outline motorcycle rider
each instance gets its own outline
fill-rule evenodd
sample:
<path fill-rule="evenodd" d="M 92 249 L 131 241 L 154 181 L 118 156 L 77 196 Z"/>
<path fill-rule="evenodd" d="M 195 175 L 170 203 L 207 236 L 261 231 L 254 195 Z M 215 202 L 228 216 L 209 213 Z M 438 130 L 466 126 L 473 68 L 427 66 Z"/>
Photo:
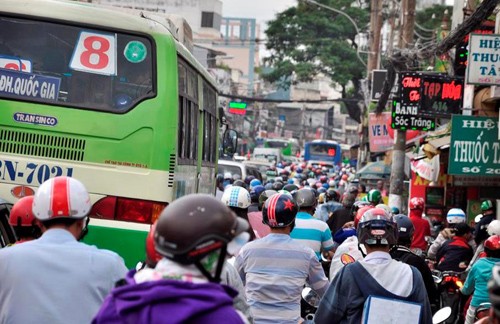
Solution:
<path fill-rule="evenodd" d="M 441 231 L 427 251 L 427 256 L 432 259 L 436 259 L 436 255 L 439 249 L 444 243 L 446 241 L 452 238 L 454 234 L 454 227 L 461 223 L 465 223 L 466 217 L 464 211 L 458 208 L 453 208 L 448 211 L 446 219 L 449 227 L 445 228 Z M 474 250 L 476 247 L 474 240 L 471 240 L 468 243 Z"/>
<path fill-rule="evenodd" d="M 487 230 L 488 224 L 496 218 L 496 211 L 495 204 L 494 200 L 488 199 L 481 202 L 481 208 L 483 217 L 481 217 L 480 221 L 475 225 L 474 238 L 477 245 L 484 241 L 488 236 Z"/>
<path fill-rule="evenodd" d="M 320 204 L 316 209 L 314 216 L 318 219 L 323 220 L 321 221 L 327 222 L 332 213 L 336 210 L 342 207 L 342 204 L 338 201 L 340 201 L 340 194 L 332 188 L 323 193 L 324 197 L 324 203 Z"/>
<path fill-rule="evenodd" d="M 494 265 L 500 261 L 500 235 L 494 235 L 485 240 L 484 245 L 484 250 L 486 253 L 486 257 L 480 259 L 473 265 L 461 290 L 464 295 L 468 295 L 473 294 L 471 302 L 467 312 L 465 323 L 470 324 L 474 323 L 475 309 L 483 303 L 489 302 L 489 299 L 487 291 L 487 285 L 488 281 L 491 276 Z"/>
<path fill-rule="evenodd" d="M 321 260 L 321 253 L 331 251 L 334 247 L 331 231 L 325 222 L 313 217 L 317 202 L 314 192 L 312 190 L 304 188 L 305 189 L 299 189 L 293 196 L 299 208 L 299 212 L 297 213 L 294 227 L 290 234 L 291 238 L 312 249 L 316 254 L 319 260 Z"/>
<path fill-rule="evenodd" d="M 419 270 L 422 276 L 424 282 L 431 306 L 434 310 L 438 304 L 438 295 L 432 274 L 426 262 L 419 256 L 410 249 L 415 233 L 415 229 L 413 223 L 410 218 L 403 214 L 394 215 L 394 220 L 397 224 L 398 230 L 398 235 L 397 244 L 391 248 L 390 253 L 392 258 L 413 266 Z"/>
<path fill-rule="evenodd" d="M 344 266 L 333 280 L 328 290 L 322 299 L 315 315 L 315 323 L 361 323 L 365 301 L 370 295 L 413 302 L 422 305 L 420 316 L 420 323 L 427 324 L 432 323 L 432 316 L 429 302 L 422 278 L 418 270 L 406 264 L 392 259 L 389 253 L 390 246 L 397 243 L 397 226 L 385 210 L 378 208 L 368 209 L 362 216 L 357 227 L 358 240 L 366 247 L 367 255 L 364 259 Z"/>
<path fill-rule="evenodd" d="M 223 194 L 221 198 L 221 202 L 227 206 L 239 217 L 243 219 L 248 222 L 248 209 L 251 204 L 251 199 L 250 194 L 246 188 L 242 187 L 233 185 L 225 189 Z M 246 230 L 250 235 L 251 240 L 255 239 L 256 235 L 251 227 Z"/>
<path fill-rule="evenodd" d="M 15 203 L 10 212 L 9 219 L 9 223 L 13 228 L 16 234 L 17 244 L 39 238 L 41 236 L 43 227 L 40 222 L 38 222 L 34 216 L 32 211 L 32 207 L 34 196 L 27 196 L 21 198 Z"/>
<path fill-rule="evenodd" d="M 153 269 L 139 271 L 131 270 L 126 277 L 127 284 L 115 288 L 107 297 L 92 323 L 202 323 L 245 323 L 245 318 L 233 308 L 233 300 L 237 293 L 233 288 L 219 284 L 228 251 L 233 243 L 244 236 L 248 239 L 246 232 L 249 223 L 237 216 L 228 208 L 214 197 L 203 194 L 190 194 L 177 199 L 161 212 L 154 233 L 154 245 L 157 252 L 163 257 Z"/>
<path fill-rule="evenodd" d="M 328 281 L 320 264 L 313 250 L 294 240 L 289 235 L 294 226 L 298 207 L 291 195 L 279 193 L 274 195 L 267 199 L 263 208 L 263 221 L 271 227 L 271 233 L 265 237 L 247 244 L 242 248 L 235 261 L 235 265 L 245 286 L 247 299 L 256 324 L 263 323 L 298 323 L 300 316 L 300 306 L 301 292 L 306 282 L 321 298 L 328 287 Z"/>
<path fill-rule="evenodd" d="M 339 208 L 332 212 L 327 222 L 328 225 L 332 233 L 335 233 L 344 226 L 345 223 L 350 222 L 354 220 L 354 216 L 351 212 L 352 207 L 355 201 L 355 195 L 351 193 L 345 193 L 342 200 L 342 207 Z"/>
<path fill-rule="evenodd" d="M 412 249 L 418 249 L 422 251 L 426 251 L 428 244 L 424 238 L 431 235 L 430 224 L 427 220 L 422 218 L 425 203 L 423 198 L 415 197 L 410 199 L 409 206 L 409 217 L 415 229 L 413 240 L 410 247 Z"/>
<path fill-rule="evenodd" d="M 467 242 L 472 238 L 471 229 L 466 223 L 459 223 L 454 226 L 453 235 L 451 239 L 447 240 L 439 249 L 436 255 L 436 269 L 443 271 L 447 271 L 464 272 L 473 256 L 473 249 Z"/>
<path fill-rule="evenodd" d="M 41 238 L 0 250 L 0 276 L 2 280 L 0 287 L 0 323 L 90 323 L 106 296 L 111 290 L 116 282 L 126 274 L 127 270 L 122 258 L 115 253 L 82 243 L 77 240 L 85 230 L 86 218 L 92 207 L 89 195 L 83 184 L 74 178 L 58 176 L 45 181 L 38 189 L 35 195 L 32 208 L 35 217 L 46 229 Z"/>

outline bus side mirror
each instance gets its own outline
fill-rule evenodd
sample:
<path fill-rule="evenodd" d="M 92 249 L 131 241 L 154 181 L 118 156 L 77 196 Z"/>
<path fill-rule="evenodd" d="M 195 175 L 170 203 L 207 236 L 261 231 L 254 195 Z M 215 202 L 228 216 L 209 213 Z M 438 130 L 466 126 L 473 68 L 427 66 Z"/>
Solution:
<path fill-rule="evenodd" d="M 224 133 L 223 140 L 223 151 L 224 155 L 232 155 L 236 152 L 238 139 L 238 134 L 235 130 L 231 129 L 227 129 Z"/>

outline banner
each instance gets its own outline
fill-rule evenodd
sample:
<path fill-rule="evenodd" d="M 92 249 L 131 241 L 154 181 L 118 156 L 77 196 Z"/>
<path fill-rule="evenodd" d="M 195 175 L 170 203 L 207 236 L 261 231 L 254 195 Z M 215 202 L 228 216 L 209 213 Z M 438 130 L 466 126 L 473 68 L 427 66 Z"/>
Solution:
<path fill-rule="evenodd" d="M 369 147 L 371 152 L 384 152 L 388 150 L 392 149 L 394 140 L 390 136 L 387 128 L 388 122 L 391 117 L 391 112 L 384 112 L 378 116 L 374 113 L 369 113 Z"/>

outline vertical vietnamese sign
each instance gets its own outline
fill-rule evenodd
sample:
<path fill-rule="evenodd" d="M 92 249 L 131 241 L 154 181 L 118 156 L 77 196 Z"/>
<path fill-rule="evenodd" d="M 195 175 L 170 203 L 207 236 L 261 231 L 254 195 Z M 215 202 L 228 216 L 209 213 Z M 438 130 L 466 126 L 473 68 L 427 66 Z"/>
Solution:
<path fill-rule="evenodd" d="M 498 120 L 490 117 L 485 117 L 461 115 L 452 115 L 451 143 L 449 160 L 448 173 L 454 175 L 496 176 L 500 176 L 500 142 L 498 138 Z"/>
<path fill-rule="evenodd" d="M 369 146 L 371 152 L 384 152 L 393 148 L 393 139 L 390 137 L 387 126 L 391 116 L 391 112 L 384 112 L 377 116 L 374 112 L 369 114 Z"/>

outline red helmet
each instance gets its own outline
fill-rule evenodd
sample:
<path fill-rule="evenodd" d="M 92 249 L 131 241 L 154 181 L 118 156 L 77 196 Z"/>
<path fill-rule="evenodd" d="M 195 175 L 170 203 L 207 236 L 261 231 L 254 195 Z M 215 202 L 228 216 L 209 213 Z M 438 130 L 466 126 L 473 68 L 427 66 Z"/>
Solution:
<path fill-rule="evenodd" d="M 15 203 L 10 212 L 9 221 L 10 226 L 33 226 L 33 222 L 35 218 L 33 214 L 32 208 L 34 196 L 27 196 L 22 198 L 17 202 Z"/>
<path fill-rule="evenodd" d="M 484 243 L 484 249 L 486 250 L 493 251 L 500 250 L 500 236 L 498 235 L 493 235 L 486 239 Z"/>
<path fill-rule="evenodd" d="M 414 209 L 418 209 L 422 210 L 424 209 L 424 205 L 425 203 L 423 198 L 417 197 L 415 197 L 410 199 L 409 206 L 410 210 Z"/>
<path fill-rule="evenodd" d="M 155 248 L 154 235 L 156 227 L 157 222 L 155 222 L 151 227 L 146 239 L 146 262 L 149 267 L 154 268 L 158 262 L 162 259 L 162 256 L 157 252 Z"/>

